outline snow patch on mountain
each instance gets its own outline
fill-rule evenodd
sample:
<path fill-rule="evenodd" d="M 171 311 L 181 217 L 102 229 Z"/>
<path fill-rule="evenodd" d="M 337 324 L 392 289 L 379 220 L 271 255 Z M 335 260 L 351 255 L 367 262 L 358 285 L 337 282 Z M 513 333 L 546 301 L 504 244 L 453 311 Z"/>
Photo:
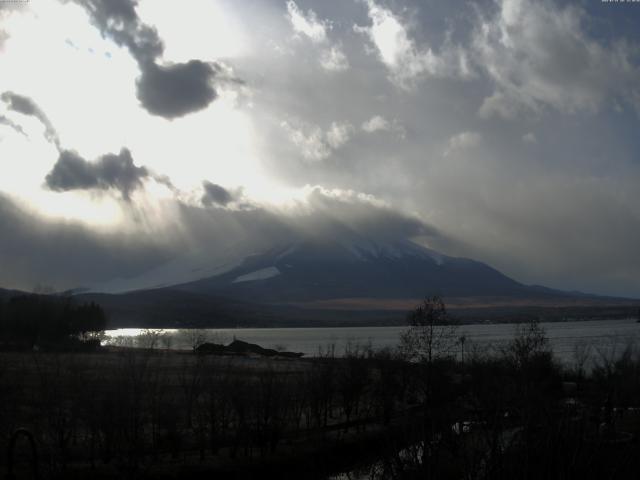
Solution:
<path fill-rule="evenodd" d="M 242 282 L 263 280 L 271 278 L 281 274 L 281 272 L 275 267 L 271 266 L 271 267 L 264 268 L 238 277 L 233 280 L 232 283 L 238 283 Z"/>
<path fill-rule="evenodd" d="M 290 246 L 276 257 L 276 261 L 279 261 L 295 252 L 299 245 L 297 244 L 293 244 Z"/>

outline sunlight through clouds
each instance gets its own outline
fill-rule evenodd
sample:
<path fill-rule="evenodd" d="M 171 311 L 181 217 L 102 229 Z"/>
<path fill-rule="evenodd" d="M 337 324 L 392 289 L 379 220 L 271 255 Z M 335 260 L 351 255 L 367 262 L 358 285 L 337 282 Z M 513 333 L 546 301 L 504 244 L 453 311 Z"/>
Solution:
<path fill-rule="evenodd" d="M 328 2 L 316 0 L 196 0 L 185 2 L 146 0 L 30 0 L 21 9 L 2 8 L 0 38 L 0 203 L 38 214 L 34 230 L 45 217 L 49 229 L 78 222 L 92 231 L 126 232 L 144 239 L 172 239 L 164 255 L 179 256 L 177 245 L 249 245 L 264 249 L 280 226 L 283 209 L 309 211 L 310 195 L 319 207 L 328 192 L 354 192 L 381 200 L 400 216 L 411 211 L 442 233 L 434 246 L 444 253 L 482 260 L 524 282 L 616 293 L 640 292 L 638 251 L 633 242 L 640 234 L 638 186 L 640 175 L 638 128 L 640 35 L 631 27 L 636 9 L 591 2 L 504 0 L 475 3 L 363 0 Z M 576 231 L 588 232 L 590 242 L 576 242 Z M 252 244 L 256 231 L 271 232 Z"/>
<path fill-rule="evenodd" d="M 137 7 L 137 11 L 143 22 L 156 26 L 160 35 L 164 39 L 165 47 L 163 57 L 164 61 L 184 62 L 194 58 L 214 60 L 219 59 L 228 59 L 246 54 L 247 46 L 246 34 L 241 24 L 228 9 L 224 9 L 220 2 L 213 0 L 190 0 L 179 5 L 179 22 L 176 21 L 176 5 L 171 1 L 143 0 Z"/>

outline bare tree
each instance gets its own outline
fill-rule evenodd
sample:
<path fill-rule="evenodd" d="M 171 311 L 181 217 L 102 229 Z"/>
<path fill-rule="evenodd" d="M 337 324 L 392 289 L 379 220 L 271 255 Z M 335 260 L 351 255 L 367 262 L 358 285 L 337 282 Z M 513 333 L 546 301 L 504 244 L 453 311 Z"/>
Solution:
<path fill-rule="evenodd" d="M 184 329 L 179 331 L 179 335 L 182 340 L 195 352 L 199 346 L 210 341 L 210 337 L 209 332 L 205 329 Z"/>
<path fill-rule="evenodd" d="M 137 340 L 138 345 L 142 348 L 152 350 L 158 347 L 161 339 L 163 335 L 163 330 L 159 329 L 145 329 L 138 335 Z"/>
<path fill-rule="evenodd" d="M 165 331 L 161 336 L 160 340 L 162 345 L 165 350 L 171 350 L 173 343 L 173 334 L 174 333 Z"/>
<path fill-rule="evenodd" d="M 413 310 L 408 314 L 407 319 L 410 328 L 401 334 L 401 348 L 408 358 L 431 364 L 435 358 L 450 356 L 453 349 L 458 341 L 456 335 L 457 325 L 447 312 L 442 298 L 438 296 L 426 298 Z"/>
<path fill-rule="evenodd" d="M 545 330 L 538 321 L 531 321 L 531 322 L 517 326 L 514 338 L 509 345 L 507 353 L 516 364 L 517 366 L 522 367 L 528 364 L 535 358 L 541 355 L 551 355 L 551 350 Z"/>
<path fill-rule="evenodd" d="M 583 379 L 585 375 L 587 368 L 591 362 L 591 358 L 593 354 L 593 345 L 589 342 L 582 340 L 574 344 L 572 355 L 574 373 L 576 374 L 579 379 Z"/>
<path fill-rule="evenodd" d="M 461 362 L 463 366 L 464 364 L 464 355 L 465 351 L 464 348 L 466 341 L 467 340 L 465 335 L 461 335 L 458 340 L 459 343 L 461 347 Z"/>
<path fill-rule="evenodd" d="M 401 335 L 401 349 L 406 358 L 418 362 L 415 369 L 415 384 L 420 393 L 420 401 L 423 410 L 422 429 L 420 446 L 422 467 L 425 478 L 433 478 L 433 472 L 438 459 L 436 433 L 442 423 L 447 417 L 443 399 L 448 389 L 449 378 L 446 374 L 448 358 L 455 355 L 455 351 L 458 340 L 456 323 L 448 314 L 442 298 L 438 296 L 426 297 L 407 317 L 410 328 Z"/>

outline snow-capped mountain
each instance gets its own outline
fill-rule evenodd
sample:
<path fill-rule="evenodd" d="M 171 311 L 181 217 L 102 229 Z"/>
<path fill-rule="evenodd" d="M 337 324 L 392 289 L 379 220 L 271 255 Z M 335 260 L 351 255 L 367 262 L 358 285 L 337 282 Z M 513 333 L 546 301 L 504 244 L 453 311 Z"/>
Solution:
<path fill-rule="evenodd" d="M 334 240 L 303 240 L 246 258 L 237 266 L 219 274 L 172 287 L 178 290 L 202 294 L 212 294 L 269 303 L 303 302 L 345 298 L 418 298 L 434 294 L 453 296 L 510 296 L 528 293 L 529 288 L 509 278 L 485 264 L 473 260 L 446 256 L 407 240 L 378 241 L 358 238 L 354 241 Z"/>
<path fill-rule="evenodd" d="M 126 283 L 116 282 L 117 294 L 90 292 L 77 294 L 84 301 L 94 301 L 105 307 L 113 326 L 147 326 L 180 328 L 184 326 L 226 327 L 233 326 L 285 326 L 355 324 L 398 324 L 404 322 L 404 314 L 425 296 L 442 295 L 449 305 L 458 305 L 458 314 L 476 318 L 480 310 L 483 318 L 492 315 L 513 320 L 515 311 L 522 306 L 523 315 L 539 315 L 544 304 L 552 310 L 560 305 L 577 307 L 576 315 L 585 315 L 580 305 L 609 305 L 615 300 L 521 284 L 483 263 L 469 259 L 446 256 L 407 240 L 374 240 L 353 236 L 332 239 L 306 238 L 225 264 L 214 263 L 203 265 L 196 255 L 187 262 L 177 260 Z M 126 284 L 140 287 L 146 283 L 149 287 L 121 293 Z"/>

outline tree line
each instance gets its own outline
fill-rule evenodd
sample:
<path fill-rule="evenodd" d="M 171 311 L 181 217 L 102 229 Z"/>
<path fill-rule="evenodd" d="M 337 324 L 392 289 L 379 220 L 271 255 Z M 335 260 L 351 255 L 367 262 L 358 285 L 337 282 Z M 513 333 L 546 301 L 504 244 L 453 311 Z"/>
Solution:
<path fill-rule="evenodd" d="M 0 344 L 3 348 L 24 349 L 66 347 L 82 344 L 87 345 L 99 345 L 99 334 L 107 327 L 107 319 L 103 309 L 96 303 L 77 303 L 70 297 L 63 296 L 31 294 L 15 296 L 5 300 L 0 299 Z"/>

